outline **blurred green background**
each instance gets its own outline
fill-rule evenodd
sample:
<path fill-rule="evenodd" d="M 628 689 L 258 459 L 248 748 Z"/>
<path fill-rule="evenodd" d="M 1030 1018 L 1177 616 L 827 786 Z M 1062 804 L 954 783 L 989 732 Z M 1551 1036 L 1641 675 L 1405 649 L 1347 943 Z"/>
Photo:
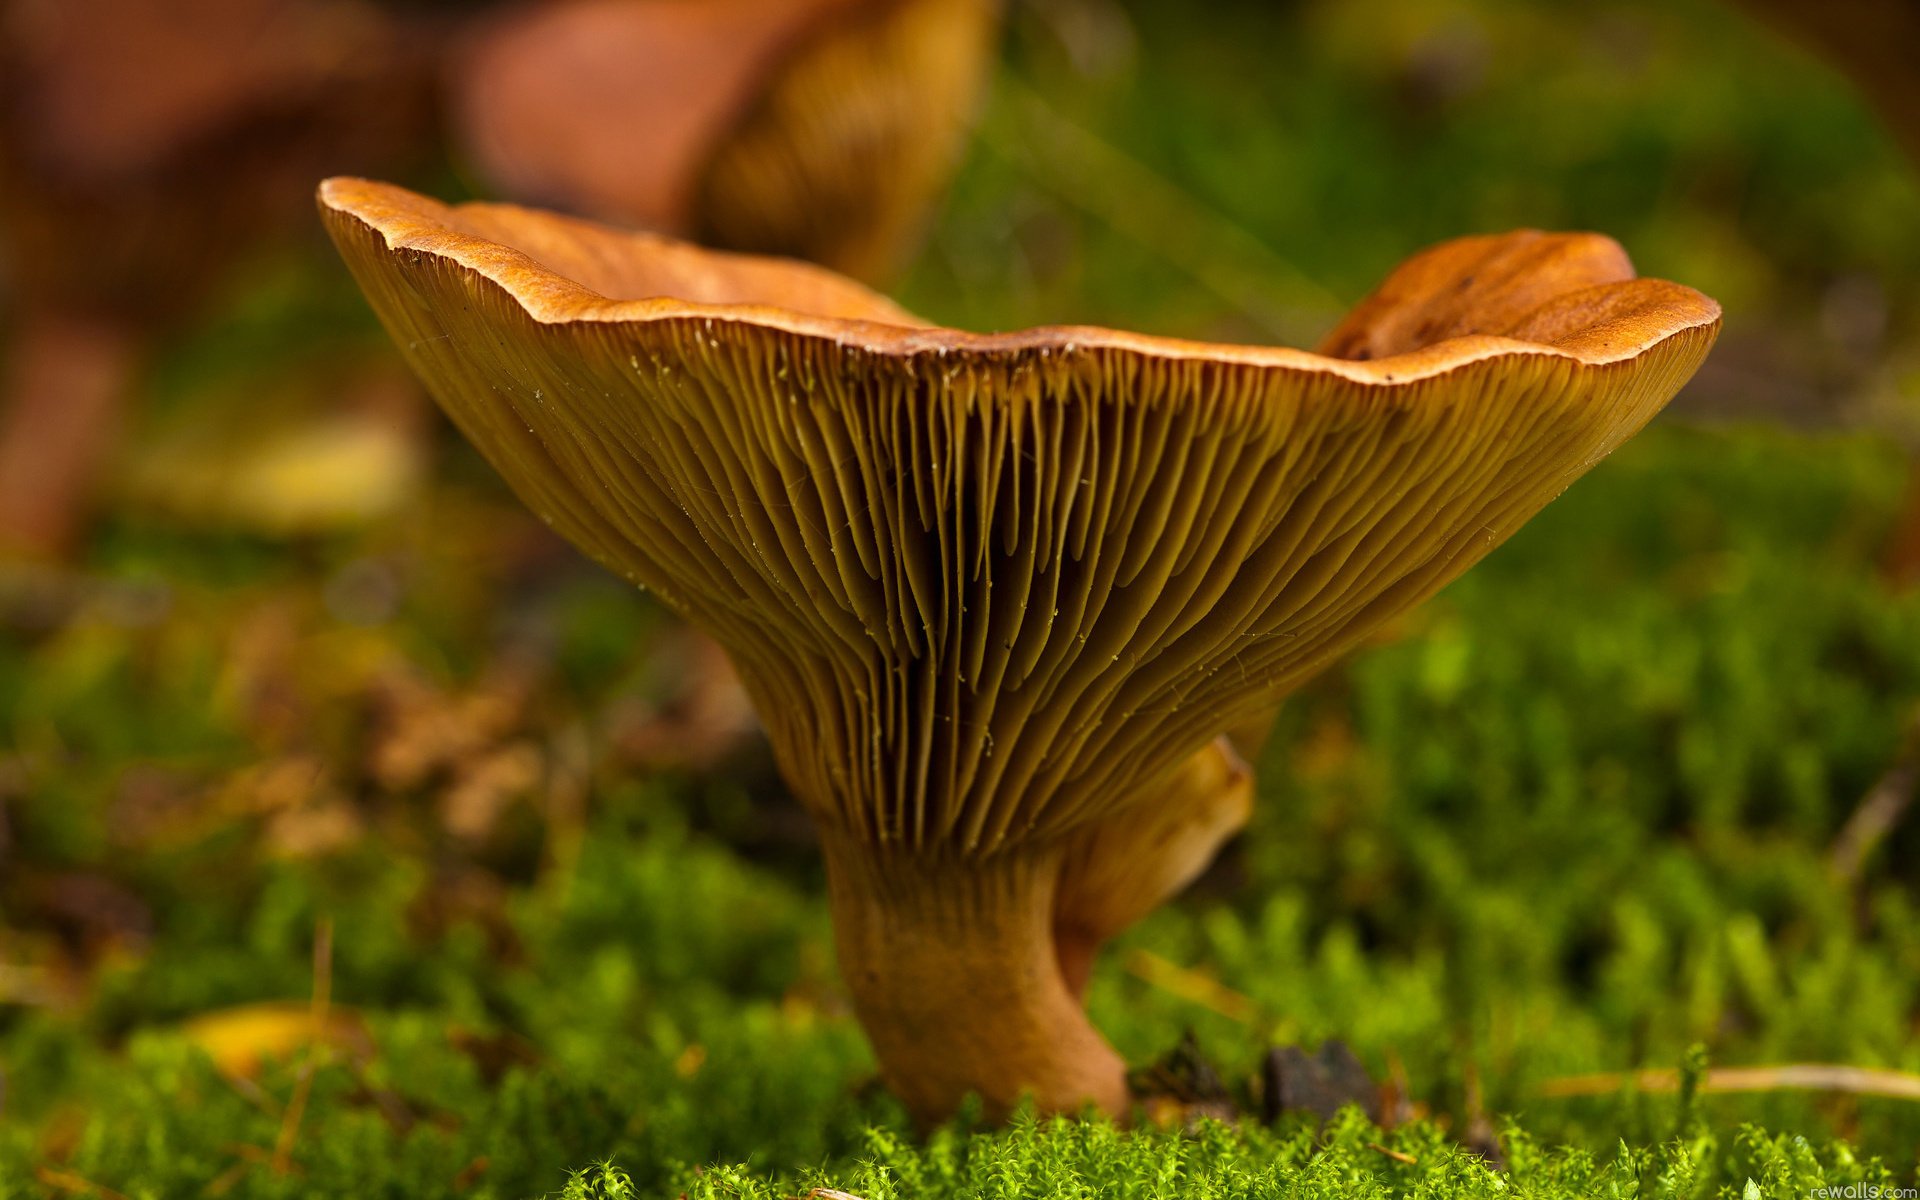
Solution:
<path fill-rule="evenodd" d="M 1226 1076 L 1246 1078 L 1269 1044 L 1342 1039 L 1429 1124 L 1333 1140 L 1371 1187 L 1475 1188 L 1448 1146 L 1489 1146 L 1507 1118 L 1514 1187 L 1683 1195 L 1758 1178 L 1766 1195 L 1874 1178 L 1916 1184 L 1920 1110 L 1912 1099 L 1777 1089 L 1679 1099 L 1658 1087 L 1567 1096 L 1569 1076 L 1675 1066 L 1699 1043 L 1718 1067 L 1823 1062 L 1920 1074 L 1920 823 L 1906 811 L 1920 771 L 1920 610 L 1898 549 L 1920 390 L 1920 175 L 1841 75 L 1732 6 L 1705 0 L 1370 0 L 1192 5 L 1163 0 L 1023 0 L 973 146 L 898 298 L 932 320 L 979 330 L 1073 321 L 1215 340 L 1309 344 L 1404 255 L 1443 237 L 1523 226 L 1598 229 L 1622 240 L 1642 272 L 1698 286 L 1728 310 L 1721 345 L 1669 413 L 1450 590 L 1289 703 L 1262 761 L 1256 821 L 1206 878 L 1105 956 L 1093 985 L 1094 1018 L 1131 1060 L 1153 1059 L 1190 1030 Z M 576 1167 L 611 1156 L 645 1193 L 793 1191 L 804 1171 L 868 1190 L 917 1161 L 838 988 L 811 838 L 731 698 L 663 612 L 556 543 L 436 416 L 425 461 L 312 458 L 261 488 L 329 487 L 333 471 L 392 498 L 356 519 L 270 535 L 193 498 L 233 431 L 334 405 L 360 363 L 384 371 L 385 339 L 317 233 L 239 266 L 214 315 L 166 343 L 105 514 L 73 568 L 8 570 L 0 596 L 0 1198 L 110 1187 L 127 1195 L 544 1195 Z M 338 1035 L 316 1054 L 299 1033 L 322 926 Z M 1067 1153 L 1032 1131 L 949 1144 L 985 1164 Z M 1222 1133 L 1221 1163 L 1290 1162 L 1288 1150 Z M 478 189 L 453 162 L 413 183 L 448 196 Z"/>

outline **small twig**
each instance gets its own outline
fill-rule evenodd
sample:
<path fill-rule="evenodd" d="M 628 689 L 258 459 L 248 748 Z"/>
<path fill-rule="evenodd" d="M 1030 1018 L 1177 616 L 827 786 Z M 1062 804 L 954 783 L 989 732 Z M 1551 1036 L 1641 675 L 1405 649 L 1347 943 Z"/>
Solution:
<path fill-rule="evenodd" d="M 1394 1150 L 1376 1141 L 1367 1141 L 1367 1147 L 1403 1165 L 1417 1165 L 1419 1161 L 1418 1157 Z"/>
<path fill-rule="evenodd" d="M 230 1143 L 222 1147 L 223 1151 L 236 1157 L 237 1161 L 210 1181 L 203 1190 L 203 1196 L 218 1198 L 225 1195 L 247 1177 L 254 1167 L 272 1163 L 272 1154 L 261 1147 L 245 1143 Z"/>
<path fill-rule="evenodd" d="M 216 1198 L 226 1195 L 243 1179 L 253 1166 L 251 1162 L 244 1159 L 237 1162 L 210 1180 L 203 1191 L 203 1195 Z"/>
<path fill-rule="evenodd" d="M 1412 1100 L 1411 1084 L 1403 1059 L 1395 1049 L 1388 1047 L 1385 1052 L 1385 1075 L 1380 1084 L 1379 1095 L 1380 1124 L 1383 1128 L 1392 1129 L 1413 1119 L 1420 1114 Z M 1470 1104 L 1474 1094 L 1470 1091 Z"/>
<path fill-rule="evenodd" d="M 548 748 L 548 770 L 543 805 L 548 827 L 547 856 L 542 878 L 562 894 L 571 888 L 585 839 L 587 800 L 593 772 L 593 750 L 587 726 L 577 720 L 555 734 Z"/>
<path fill-rule="evenodd" d="M 35 1171 L 35 1177 L 44 1185 L 64 1192 L 81 1193 L 95 1195 L 104 1200 L 130 1200 L 124 1193 L 86 1179 L 76 1174 L 40 1165 Z"/>
<path fill-rule="evenodd" d="M 298 1075 L 293 1095 L 288 1104 L 270 1161 L 277 1174 L 286 1174 L 291 1168 L 291 1156 L 307 1104 L 320 1053 L 325 1043 L 331 996 L 332 921 L 330 916 L 322 916 L 317 920 L 313 952 L 314 978 L 312 1005 L 312 1040 Z"/>
<path fill-rule="evenodd" d="M 1856 879 L 1867 857 L 1896 825 L 1911 805 L 1920 784 L 1920 711 L 1909 720 L 1894 760 L 1872 786 L 1833 842 L 1829 857 L 1830 869 L 1838 879 L 1849 883 Z"/>
<path fill-rule="evenodd" d="M 271 1118 L 282 1118 L 286 1109 L 252 1079 L 237 1073 L 221 1071 L 221 1078 L 239 1095 Z"/>
<path fill-rule="evenodd" d="M 1795 1090 L 1820 1091 L 1920 1101 L 1920 1074 L 1884 1069 L 1820 1063 L 1799 1063 L 1768 1066 L 1710 1069 L 1698 1085 L 1701 1093 L 1738 1093 Z M 1679 1072 L 1670 1069 L 1602 1073 L 1561 1077 L 1544 1082 L 1539 1093 L 1548 1098 L 1605 1095 L 1629 1086 L 1645 1092 L 1671 1092 L 1679 1089 Z"/>
<path fill-rule="evenodd" d="M 488 1156 L 482 1155 L 474 1158 L 453 1178 L 453 1191 L 466 1191 L 490 1170 L 490 1160 Z"/>
<path fill-rule="evenodd" d="M 1129 951 L 1125 960 L 1126 969 L 1149 984 L 1241 1023 L 1251 1023 L 1258 1017 L 1258 1008 L 1250 998 L 1201 973 L 1174 963 L 1145 949 L 1136 948 Z"/>
<path fill-rule="evenodd" d="M 25 770 L 18 756 L 0 756 L 0 863 L 4 863 L 11 847 L 12 838 L 8 810 L 8 795 L 21 790 L 20 780 L 24 778 Z"/>

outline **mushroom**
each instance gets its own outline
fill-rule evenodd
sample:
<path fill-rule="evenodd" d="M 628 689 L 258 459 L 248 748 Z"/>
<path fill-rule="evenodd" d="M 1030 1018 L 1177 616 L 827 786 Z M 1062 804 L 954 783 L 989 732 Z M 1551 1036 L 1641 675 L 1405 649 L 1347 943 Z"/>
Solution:
<path fill-rule="evenodd" d="M 1061 937 L 1091 945 L 1192 870 L 1193 851 L 1233 824 L 1230 760 L 1188 788 L 1217 731 L 1266 708 L 1376 628 L 1464 571 L 1653 416 L 1697 368 L 1719 329 L 1719 306 L 1694 290 L 1634 275 L 1620 247 L 1599 235 L 1526 232 L 1448 242 L 1406 262 L 1333 333 L 1322 353 L 1197 343 L 1079 326 L 980 336 L 925 324 L 851 281 L 803 264 L 727 254 L 506 205 L 446 206 L 388 185 L 337 178 L 319 190 L 325 224 L 370 301 L 430 391 L 536 513 L 609 568 L 654 592 L 727 649 L 767 727 L 782 773 L 820 829 L 842 973 L 888 1083 L 920 1121 L 940 1120 L 972 1091 L 997 1118 L 1029 1092 L 1042 1111 L 1129 1108 L 1124 1063 L 1084 1016 Z M 1160 812 L 1198 793 L 1215 813 Z"/>
<path fill-rule="evenodd" d="M 693 237 L 704 244 L 806 258 L 867 280 L 882 279 L 897 269 L 952 168 L 991 60 L 1000 0 L 563 0 L 511 10 L 479 32 L 454 64 L 451 107 L 460 138 L 483 174 L 512 195 L 607 220 Z"/>
<path fill-rule="evenodd" d="M 1920 44 L 1920 5 L 1911 0 L 1830 0 L 1816 5 L 1799 0 L 1739 0 L 1746 9 L 1794 40 L 1802 43 L 1841 69 L 1875 108 L 1911 157 L 1920 163 L 1920 73 L 1913 68 L 1913 49 Z"/>

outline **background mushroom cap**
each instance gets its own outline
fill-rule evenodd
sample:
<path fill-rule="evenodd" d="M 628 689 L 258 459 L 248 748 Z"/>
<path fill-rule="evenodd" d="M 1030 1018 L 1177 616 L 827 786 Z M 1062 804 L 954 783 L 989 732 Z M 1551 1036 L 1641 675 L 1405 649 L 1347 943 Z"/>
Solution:
<path fill-rule="evenodd" d="M 430 129 L 429 76 L 395 22 L 360 0 L 62 0 L 58 3 L 0 6 L 0 251 L 21 304 L 132 320 L 145 327 L 171 325 L 237 259 L 272 231 L 298 226 L 301 198 L 316 172 L 392 168 L 414 156 Z"/>
<path fill-rule="evenodd" d="M 960 153 L 965 129 L 990 66 L 1000 0 L 567 0 L 508 12 L 475 36 L 453 66 L 453 109 L 460 136 L 482 170 L 509 193 L 597 217 L 697 238 L 708 244 L 804 257 L 871 280 L 895 270 Z"/>
<path fill-rule="evenodd" d="M 456 130 L 480 169 L 512 194 L 575 211 L 673 232 L 689 231 L 695 177 L 710 147 L 749 102 L 754 85 L 796 38 L 843 0 L 802 0 L 770 4 L 739 0 L 686 3 L 621 0 L 568 0 L 507 9 L 476 32 L 454 60 L 451 85 Z"/>
<path fill-rule="evenodd" d="M 924 326 L 868 291 L 816 268 L 716 253 L 503 205 L 452 209 L 388 185 L 335 179 L 320 190 L 327 225 L 376 309 L 449 414 L 540 515 L 604 564 L 653 590 L 715 636 L 738 662 L 789 780 L 818 818 L 860 838 L 973 855 L 1068 832 L 1113 813 L 1235 721 L 1269 704 L 1379 625 L 1457 576 L 1656 413 L 1700 364 L 1719 327 L 1718 305 L 1683 286 L 1633 278 L 1624 256 L 1603 239 L 1530 233 L 1452 243 L 1411 260 L 1331 340 L 1336 349 L 1390 351 L 1363 361 L 1065 326 L 986 336 Z M 1524 270 L 1449 271 L 1526 262 Z"/>

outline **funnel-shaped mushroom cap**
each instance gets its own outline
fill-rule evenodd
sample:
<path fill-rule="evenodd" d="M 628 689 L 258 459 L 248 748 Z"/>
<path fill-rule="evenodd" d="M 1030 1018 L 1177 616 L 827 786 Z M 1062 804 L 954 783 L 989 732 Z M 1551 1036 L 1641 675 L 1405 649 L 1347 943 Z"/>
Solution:
<path fill-rule="evenodd" d="M 456 63 L 453 106 L 462 137 L 483 170 L 515 196 L 736 249 L 801 256 L 869 280 L 896 268 L 954 162 L 989 65 L 1001 0 L 565 0 L 511 12 L 485 29 Z"/>
<path fill-rule="evenodd" d="M 608 567 L 651 588 L 728 649 L 767 727 L 784 775 L 823 828 L 843 970 L 889 1081 L 919 1116 L 938 1118 L 973 1089 L 999 1114 L 1030 1088 L 1044 1109 L 1126 1105 L 1123 1067 L 1081 1015 L 1072 987 L 1089 947 L 1181 883 L 1245 815 L 1245 774 L 1229 757 L 1196 760 L 1219 731 L 1260 712 L 1377 626 L 1453 579 L 1654 415 L 1697 368 L 1718 330 L 1718 306 L 1687 287 L 1635 278 L 1617 245 L 1594 235 L 1515 234 L 1450 242 L 1409 261 L 1328 340 L 1330 353 L 1210 345 L 1070 326 L 982 336 L 924 325 L 861 287 L 812 266 L 712 252 L 508 206 L 447 207 L 390 186 L 336 179 L 320 192 L 330 231 L 390 331 L 446 410 L 539 515 Z M 1124 859 L 1150 895 L 1137 907 L 1110 869 Z M 1161 819 L 1140 805 L 1191 805 L 1190 819 Z"/>
<path fill-rule="evenodd" d="M 887 301 L 813 267 L 721 254 L 507 206 L 446 207 L 392 187 L 341 179 L 322 189 L 328 225 L 377 309 L 448 412 L 543 517 L 596 557 L 704 625 L 737 658 L 795 787 L 821 818 L 868 839 L 981 853 L 1097 819 L 1134 782 L 1169 771 L 1232 720 L 1271 702 L 1375 627 L 1458 575 L 1656 413 L 1700 363 L 1718 327 L 1718 306 L 1680 285 L 1632 278 L 1625 256 L 1604 237 L 1526 233 L 1453 242 L 1410 260 L 1329 342 L 1364 361 L 1064 327 L 986 336 L 916 325 Z"/>

